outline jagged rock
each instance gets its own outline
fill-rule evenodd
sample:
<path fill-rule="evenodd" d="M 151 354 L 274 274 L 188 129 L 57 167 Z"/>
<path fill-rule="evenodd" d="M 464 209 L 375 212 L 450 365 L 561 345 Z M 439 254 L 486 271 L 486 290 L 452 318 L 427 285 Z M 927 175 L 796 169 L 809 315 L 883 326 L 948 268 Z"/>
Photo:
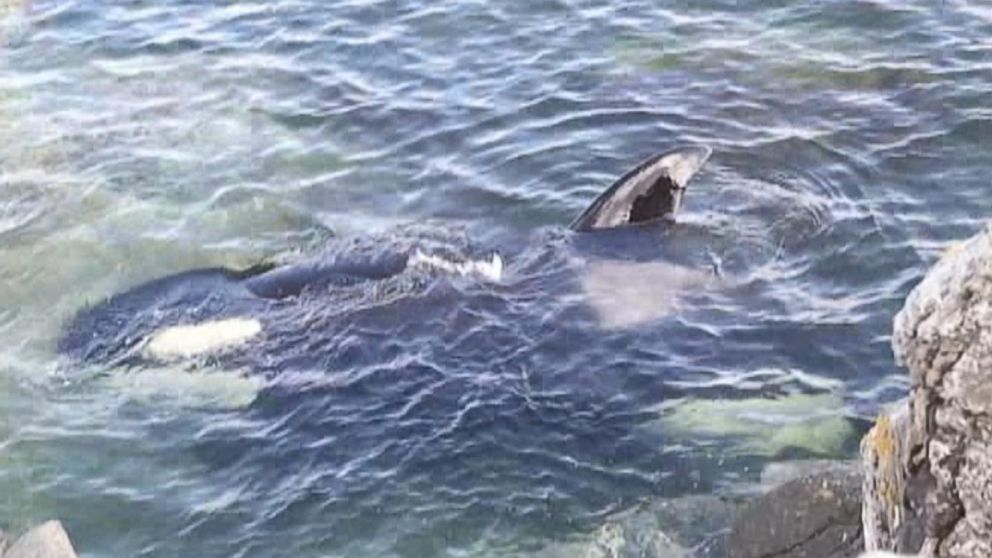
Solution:
<path fill-rule="evenodd" d="M 49 521 L 32 529 L 18 539 L 8 551 L 3 554 L 3 558 L 78 558 L 68 536 L 61 523 L 57 521 Z"/>
<path fill-rule="evenodd" d="M 907 404 L 903 402 L 893 407 L 891 411 L 880 415 L 875 425 L 862 441 L 862 465 L 864 470 L 863 487 L 864 500 L 862 518 L 866 541 L 874 541 L 869 545 L 870 550 L 904 548 L 912 545 L 911 539 L 916 540 L 916 549 L 920 547 L 920 517 L 903 507 L 903 497 L 906 493 L 907 472 L 899 457 L 905 455 L 909 446 L 910 419 Z"/>
<path fill-rule="evenodd" d="M 5 532 L 0 528 L 0 557 L 2 557 L 6 548 L 7 544 L 7 536 Z"/>
<path fill-rule="evenodd" d="M 992 228 L 986 228 L 982 233 L 948 251 L 913 290 L 894 322 L 893 347 L 897 358 L 908 367 L 912 381 L 908 402 L 898 412 L 883 414 L 862 444 L 862 457 L 870 479 L 865 482 L 865 526 L 867 550 L 890 550 L 953 558 L 986 558 L 992 555 Z"/>
<path fill-rule="evenodd" d="M 844 558 L 857 556 L 864 549 L 861 533 L 861 476 L 856 468 L 838 468 L 792 480 L 749 502 L 739 513 L 734 523 L 728 544 L 730 558 Z"/>

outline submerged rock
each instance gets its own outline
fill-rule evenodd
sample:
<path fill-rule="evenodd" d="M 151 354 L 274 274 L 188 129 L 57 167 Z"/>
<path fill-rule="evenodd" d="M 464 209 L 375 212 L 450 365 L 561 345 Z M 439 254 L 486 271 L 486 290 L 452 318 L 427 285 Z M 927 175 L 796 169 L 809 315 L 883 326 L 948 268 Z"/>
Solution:
<path fill-rule="evenodd" d="M 69 539 L 68 535 L 59 521 L 49 521 L 30 530 L 14 543 L 12 547 L 3 554 L 3 558 L 76 558 L 77 556 Z M 0 550 L 2 550 L 2 544 L 0 544 Z"/>
<path fill-rule="evenodd" d="M 863 549 L 860 514 L 861 504 L 861 477 L 858 469 L 844 465 L 789 481 L 745 505 L 734 522 L 728 543 L 729 558 L 843 558 L 857 556 Z"/>
<path fill-rule="evenodd" d="M 612 522 L 601 527 L 597 532 L 583 554 L 584 558 L 629 558 L 639 557 L 662 558 L 691 558 L 690 551 L 672 540 L 664 531 L 651 527 L 638 526 L 623 522 L 616 523 Z"/>
<path fill-rule="evenodd" d="M 551 545 L 533 554 L 535 558 L 726 558 L 726 538 L 736 505 L 731 500 L 707 495 L 691 495 L 645 503 L 635 508 L 613 515 L 595 531 L 580 539 Z"/>
<path fill-rule="evenodd" d="M 656 424 L 648 423 L 644 429 L 661 431 L 666 439 L 690 442 L 702 440 L 718 440 L 724 454 L 742 454 L 778 457 L 793 453 L 826 457 L 844 456 L 845 449 L 856 443 L 858 433 L 853 422 L 840 413 L 844 406 L 842 397 L 834 393 L 804 394 L 797 393 L 775 397 L 756 397 L 744 399 L 685 400 L 661 406 L 658 411 L 660 417 Z"/>
<path fill-rule="evenodd" d="M 926 556 L 965 558 L 985 558 L 992 555 L 992 227 L 987 227 L 983 232 L 947 252 L 908 297 L 894 324 L 893 347 L 897 358 L 908 367 L 912 381 L 909 400 L 894 411 L 882 414 L 862 445 L 862 457 L 866 470 L 864 517 L 867 549 L 917 553 Z"/>

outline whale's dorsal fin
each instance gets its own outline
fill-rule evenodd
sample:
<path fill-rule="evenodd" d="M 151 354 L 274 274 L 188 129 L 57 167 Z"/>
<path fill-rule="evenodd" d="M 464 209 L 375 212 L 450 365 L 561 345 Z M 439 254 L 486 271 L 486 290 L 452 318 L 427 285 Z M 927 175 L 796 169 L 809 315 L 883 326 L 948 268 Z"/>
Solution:
<path fill-rule="evenodd" d="M 689 181 L 708 159 L 713 150 L 705 146 L 687 146 L 650 157 L 618 180 L 594 201 L 569 227 L 576 231 L 588 231 L 611 228 L 665 218 L 673 218 L 679 208 L 684 190 Z"/>

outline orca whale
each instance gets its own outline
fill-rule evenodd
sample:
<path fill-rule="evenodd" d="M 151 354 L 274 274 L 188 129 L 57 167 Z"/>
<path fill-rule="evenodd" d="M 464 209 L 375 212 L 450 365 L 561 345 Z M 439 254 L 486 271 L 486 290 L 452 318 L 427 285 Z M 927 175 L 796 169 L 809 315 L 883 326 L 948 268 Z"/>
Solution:
<path fill-rule="evenodd" d="M 422 245 L 385 247 L 378 243 L 346 243 L 316 257 L 287 265 L 262 265 L 243 270 L 216 268 L 188 270 L 141 284 L 78 312 L 66 325 L 57 347 L 59 353 L 73 360 L 101 364 L 130 364 L 150 360 L 164 360 L 214 353 L 252 338 L 272 334 L 261 321 L 280 321 L 281 333 L 306 327 L 302 322 L 315 314 L 300 308 L 309 305 L 326 313 L 326 306 L 338 302 L 326 293 L 347 293 L 351 287 L 375 285 L 385 292 L 397 288 L 405 271 L 411 268 L 431 268 L 440 272 L 498 278 L 504 265 L 499 255 L 479 261 L 433 253 Z M 625 229 L 670 225 L 678 212 L 687 184 L 712 154 L 706 146 L 686 146 L 652 156 L 618 179 L 572 222 L 569 228 L 579 235 L 593 235 Z M 631 277 L 631 296 L 640 296 L 642 288 L 629 263 L 619 267 L 590 266 L 590 279 L 584 284 L 595 304 L 600 290 L 622 290 L 623 277 Z M 689 283 L 701 280 L 695 275 L 662 263 L 641 268 L 664 276 L 663 281 Z M 613 319 L 618 326 L 629 322 L 629 316 Z M 657 282 L 656 275 L 648 275 L 647 282 Z M 624 304 L 637 310 L 643 305 Z"/>
<path fill-rule="evenodd" d="M 573 231 L 586 232 L 657 221 L 673 220 L 680 207 L 685 189 L 690 180 L 710 157 L 712 150 L 705 146 L 691 146 L 673 150 L 650 157 L 616 181 L 605 191 L 582 213 L 569 225 Z"/>

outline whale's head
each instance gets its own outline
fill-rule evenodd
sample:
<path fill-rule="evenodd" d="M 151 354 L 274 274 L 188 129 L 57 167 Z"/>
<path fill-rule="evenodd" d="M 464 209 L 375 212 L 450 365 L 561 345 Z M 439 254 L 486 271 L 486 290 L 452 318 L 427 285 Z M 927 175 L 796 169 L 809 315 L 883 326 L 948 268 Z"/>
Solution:
<path fill-rule="evenodd" d="M 582 232 L 613 228 L 659 220 L 673 219 L 680 206 L 685 188 L 692 177 L 703 165 L 712 153 L 711 148 L 704 146 L 687 146 L 650 157 L 618 180 L 594 201 L 569 227 L 573 230 Z"/>

